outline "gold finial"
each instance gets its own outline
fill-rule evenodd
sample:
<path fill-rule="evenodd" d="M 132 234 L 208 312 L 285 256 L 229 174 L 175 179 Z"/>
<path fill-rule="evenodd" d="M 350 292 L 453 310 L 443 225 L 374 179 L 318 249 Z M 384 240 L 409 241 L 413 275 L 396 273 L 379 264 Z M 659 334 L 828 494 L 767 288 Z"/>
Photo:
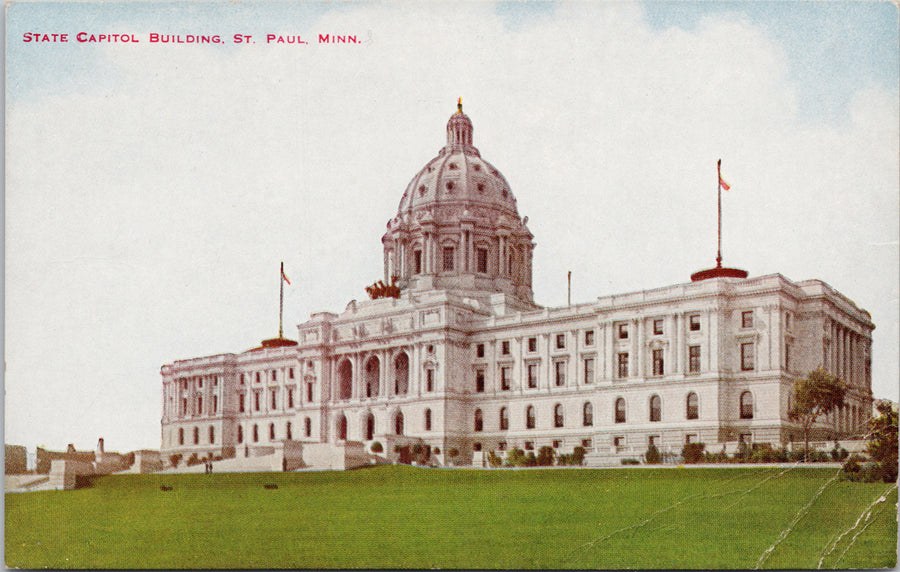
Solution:
<path fill-rule="evenodd" d="M 460 96 L 458 99 L 458 113 L 462 113 L 462 99 Z"/>

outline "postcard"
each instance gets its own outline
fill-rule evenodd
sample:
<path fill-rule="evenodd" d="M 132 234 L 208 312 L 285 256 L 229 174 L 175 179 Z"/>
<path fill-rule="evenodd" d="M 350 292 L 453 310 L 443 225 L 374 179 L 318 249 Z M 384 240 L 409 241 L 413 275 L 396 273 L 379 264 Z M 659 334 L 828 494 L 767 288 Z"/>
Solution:
<path fill-rule="evenodd" d="M 896 413 L 900 372 L 900 158 L 898 8 L 893 2 L 509 2 L 153 1 L 6 3 L 5 317 L 6 566 L 30 568 L 876 568 L 896 566 Z"/>

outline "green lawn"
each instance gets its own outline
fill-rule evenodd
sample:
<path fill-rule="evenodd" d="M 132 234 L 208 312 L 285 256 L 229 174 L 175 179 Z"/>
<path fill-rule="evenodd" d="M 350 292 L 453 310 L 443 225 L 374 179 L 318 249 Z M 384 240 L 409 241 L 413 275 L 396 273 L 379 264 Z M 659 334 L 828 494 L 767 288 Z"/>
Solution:
<path fill-rule="evenodd" d="M 171 568 L 359 568 L 753 568 L 773 545 L 761 568 L 815 568 L 824 555 L 823 567 L 862 568 L 895 566 L 897 489 L 885 484 L 859 484 L 832 480 L 834 469 L 754 469 L 442 470 L 387 466 L 346 472 L 110 476 L 95 479 L 90 489 L 6 494 L 6 563 L 8 567 Z M 887 492 L 886 501 L 872 503 Z"/>

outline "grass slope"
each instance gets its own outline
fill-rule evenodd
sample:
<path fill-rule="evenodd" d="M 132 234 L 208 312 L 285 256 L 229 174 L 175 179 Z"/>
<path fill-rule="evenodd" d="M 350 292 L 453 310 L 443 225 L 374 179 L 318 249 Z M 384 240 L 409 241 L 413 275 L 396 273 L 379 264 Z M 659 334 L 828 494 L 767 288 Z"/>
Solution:
<path fill-rule="evenodd" d="M 890 567 L 896 565 L 896 489 L 884 484 L 861 484 L 832 481 L 834 469 L 654 469 L 481 471 L 477 470 L 434 470 L 389 466 L 349 472 L 230 474 L 134 475 L 97 478 L 89 489 L 6 495 L 6 565 L 11 567 L 168 568 L 355 568 L 753 568 L 776 541 L 762 568 L 815 568 L 824 554 L 823 567 L 859 568 Z M 868 518 L 859 519 L 873 502 L 887 492 L 886 500 L 871 507 Z"/>

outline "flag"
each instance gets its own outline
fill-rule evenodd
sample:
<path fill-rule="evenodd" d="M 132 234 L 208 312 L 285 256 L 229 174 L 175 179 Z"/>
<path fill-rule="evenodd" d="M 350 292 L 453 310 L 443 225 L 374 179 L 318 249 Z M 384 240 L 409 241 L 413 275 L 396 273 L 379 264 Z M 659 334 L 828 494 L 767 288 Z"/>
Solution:
<path fill-rule="evenodd" d="M 281 272 L 281 276 L 284 281 L 290 285 L 291 285 L 291 283 L 289 279 L 284 272 L 283 268 L 282 266 Z"/>
<path fill-rule="evenodd" d="M 718 165 L 718 174 L 719 186 L 725 190 L 729 191 L 731 187 L 730 186 L 721 175 L 721 160 L 719 160 Z"/>

